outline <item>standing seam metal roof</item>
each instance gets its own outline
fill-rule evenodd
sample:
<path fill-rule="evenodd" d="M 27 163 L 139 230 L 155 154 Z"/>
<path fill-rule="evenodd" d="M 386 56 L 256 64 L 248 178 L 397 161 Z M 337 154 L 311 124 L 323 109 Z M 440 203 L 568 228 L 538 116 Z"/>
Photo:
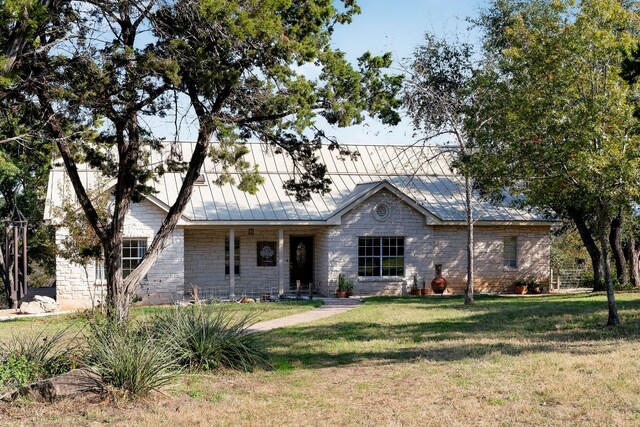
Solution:
<path fill-rule="evenodd" d="M 203 172 L 207 178 L 205 184 L 195 186 L 191 200 L 182 216 L 195 223 L 202 221 L 324 221 L 347 202 L 358 198 L 358 194 L 371 187 L 362 184 L 374 184 L 385 180 L 443 221 L 465 221 L 464 198 L 464 181 L 451 170 L 452 153 L 442 146 L 344 145 L 347 149 L 359 153 L 356 160 L 349 157 L 340 158 L 339 153 L 323 146 L 318 154 L 319 158 L 327 167 L 327 176 L 332 182 L 331 192 L 323 196 L 314 193 L 309 203 L 299 203 L 283 189 L 284 182 L 292 177 L 292 162 L 283 154 L 275 154 L 272 147 L 259 143 L 247 143 L 249 150 L 248 160 L 256 164 L 265 181 L 257 194 L 242 193 L 229 183 L 221 187 L 212 183 L 220 171 L 209 158 L 205 163 Z M 544 217 L 525 211 L 502 206 L 495 206 L 474 196 L 473 204 L 475 217 L 479 221 L 545 221 Z M 51 171 L 48 189 L 46 216 L 51 219 L 51 206 L 59 206 L 64 197 L 72 196 L 72 191 L 63 168 L 58 166 Z M 183 177 L 178 173 L 166 173 L 150 184 L 156 189 L 155 198 L 170 207 L 176 197 Z M 82 175 L 87 186 L 97 183 L 97 173 L 85 169 Z M 195 145 L 191 142 L 180 143 L 184 159 L 189 159 Z M 152 153 L 151 162 L 161 162 L 165 153 Z"/>

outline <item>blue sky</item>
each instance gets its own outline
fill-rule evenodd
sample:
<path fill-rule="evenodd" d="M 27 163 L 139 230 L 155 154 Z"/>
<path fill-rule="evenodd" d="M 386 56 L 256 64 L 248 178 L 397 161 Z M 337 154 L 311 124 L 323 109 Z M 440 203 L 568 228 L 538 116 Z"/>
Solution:
<path fill-rule="evenodd" d="M 333 45 L 346 53 L 348 59 L 355 63 L 357 58 L 367 50 L 375 54 L 391 52 L 395 62 L 410 57 L 415 47 L 420 44 L 426 31 L 445 37 L 473 43 L 477 40 L 477 34 L 469 31 L 469 25 L 465 18 L 475 16 L 486 5 L 488 0 L 358 0 L 363 12 L 359 15 L 355 16 L 351 24 L 337 27 L 333 39 Z M 407 119 L 395 127 L 387 127 L 373 120 L 367 120 L 363 125 L 340 129 L 320 124 L 329 135 L 337 136 L 339 143 L 352 144 L 408 144 L 417 140 Z M 148 124 L 161 135 L 169 138 L 173 138 L 174 126 L 164 120 L 151 120 Z M 196 126 L 187 124 L 192 118 L 186 120 L 181 127 L 180 140 L 195 140 L 197 133 Z M 400 67 L 397 62 L 391 72 L 400 72 Z"/>
<path fill-rule="evenodd" d="M 477 16 L 480 10 L 488 4 L 485 0 L 360 0 L 362 13 L 354 18 L 352 24 L 341 27 L 336 31 L 333 40 L 334 46 L 346 52 L 349 59 L 353 61 L 362 53 L 368 50 L 376 54 L 391 52 L 396 62 L 410 57 L 414 49 L 422 42 L 425 32 L 430 32 L 442 37 L 473 43 L 477 42 L 478 33 L 470 30 L 465 18 Z M 416 138 L 408 120 L 404 119 L 401 124 L 395 127 L 387 127 L 370 120 L 362 126 L 340 129 L 328 128 L 329 133 L 335 135 L 341 143 L 405 144 L 414 142 Z"/>

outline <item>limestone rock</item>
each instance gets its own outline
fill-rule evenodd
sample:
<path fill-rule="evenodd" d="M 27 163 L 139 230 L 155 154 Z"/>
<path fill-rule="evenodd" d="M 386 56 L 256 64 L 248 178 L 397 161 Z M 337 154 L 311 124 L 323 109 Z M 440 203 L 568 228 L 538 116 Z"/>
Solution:
<path fill-rule="evenodd" d="M 23 302 L 20 306 L 20 313 L 25 314 L 39 314 L 51 312 L 55 311 L 57 307 L 57 302 L 52 298 L 46 296 L 34 295 L 33 301 L 27 302 Z"/>
<path fill-rule="evenodd" d="M 41 314 L 46 312 L 45 310 L 40 303 L 36 301 L 31 301 L 33 302 L 22 302 L 19 309 L 21 314 Z"/>
<path fill-rule="evenodd" d="M 34 298 L 34 302 L 39 302 L 45 312 L 50 312 L 54 311 L 57 307 L 57 302 L 53 298 L 45 296 L 36 295 Z"/>
<path fill-rule="evenodd" d="M 11 394 L 2 398 L 6 401 L 11 401 L 21 396 L 38 401 L 44 401 L 51 402 L 78 397 L 82 395 L 94 394 L 103 394 L 105 389 L 99 375 L 93 371 L 85 368 L 81 368 L 70 371 L 64 374 L 27 385 Z"/>

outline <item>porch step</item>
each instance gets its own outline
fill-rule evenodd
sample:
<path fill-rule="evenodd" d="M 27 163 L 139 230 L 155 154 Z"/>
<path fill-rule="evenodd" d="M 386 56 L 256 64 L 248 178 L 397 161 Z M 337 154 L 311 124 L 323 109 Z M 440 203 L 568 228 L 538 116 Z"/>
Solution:
<path fill-rule="evenodd" d="M 346 298 L 319 297 L 313 299 L 323 300 L 326 306 L 330 305 L 351 306 L 361 305 L 363 303 L 361 299 L 356 297 Z"/>

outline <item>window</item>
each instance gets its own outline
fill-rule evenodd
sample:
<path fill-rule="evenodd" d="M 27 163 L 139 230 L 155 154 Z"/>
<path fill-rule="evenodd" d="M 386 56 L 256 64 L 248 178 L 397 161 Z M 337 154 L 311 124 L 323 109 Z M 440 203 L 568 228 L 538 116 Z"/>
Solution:
<path fill-rule="evenodd" d="M 104 262 L 102 259 L 96 258 L 95 261 L 95 282 L 98 283 L 105 282 L 106 280 L 106 275 Z"/>
<path fill-rule="evenodd" d="M 124 239 L 122 247 L 122 270 L 123 278 L 126 278 L 139 264 L 147 249 L 147 243 L 146 239 Z"/>
<path fill-rule="evenodd" d="M 504 262 L 504 266 L 513 268 L 517 268 L 517 238 L 514 236 L 510 236 L 508 237 L 504 237 L 503 243 L 504 245 L 504 251 L 503 256 Z"/>
<path fill-rule="evenodd" d="M 234 240 L 234 275 L 240 275 L 240 239 L 236 238 Z M 230 252 L 229 239 L 227 236 L 225 239 L 225 275 L 230 275 Z"/>
<path fill-rule="evenodd" d="M 391 277 L 404 276 L 404 237 L 360 237 L 358 251 L 358 275 L 365 277 Z"/>
<path fill-rule="evenodd" d="M 277 266 L 277 254 L 276 250 L 277 246 L 277 243 L 272 241 L 262 241 L 257 243 L 257 266 Z"/>

